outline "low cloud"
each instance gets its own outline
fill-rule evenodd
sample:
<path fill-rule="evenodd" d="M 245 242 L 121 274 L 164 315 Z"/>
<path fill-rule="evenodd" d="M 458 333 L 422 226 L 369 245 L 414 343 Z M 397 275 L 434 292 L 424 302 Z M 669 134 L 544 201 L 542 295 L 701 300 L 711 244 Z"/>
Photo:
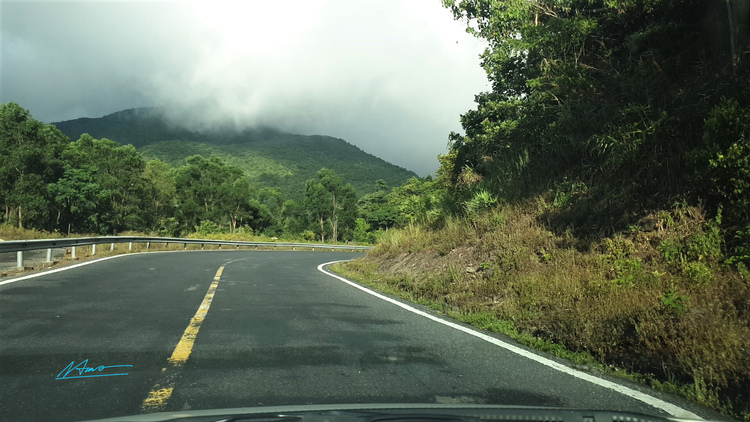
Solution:
<path fill-rule="evenodd" d="M 2 2 L 2 70 L 0 100 L 18 102 L 39 119 L 50 122 L 86 116 L 95 117 L 131 107 L 160 106 L 168 110 L 177 124 L 196 129 L 230 124 L 239 129 L 262 124 L 297 133 L 337 136 L 389 161 L 425 175 L 437 170 L 436 154 L 445 153 L 449 131 L 460 131 L 459 115 L 472 107 L 474 95 L 489 88 L 477 57 L 485 46 L 465 32 L 463 23 L 453 21 L 450 13 L 435 0 L 373 1 L 309 0 L 290 2 L 249 1 L 237 2 Z"/>

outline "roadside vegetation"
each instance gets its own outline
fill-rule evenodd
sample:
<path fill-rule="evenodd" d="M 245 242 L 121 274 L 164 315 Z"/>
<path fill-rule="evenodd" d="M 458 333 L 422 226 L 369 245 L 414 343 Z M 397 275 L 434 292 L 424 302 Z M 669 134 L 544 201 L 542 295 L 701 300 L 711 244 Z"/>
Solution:
<path fill-rule="evenodd" d="M 492 88 L 476 96 L 477 107 L 460 116 L 464 132 L 451 134 L 449 152 L 441 158 L 434 199 L 412 224 L 382 233 L 374 250 L 363 259 L 335 267 L 352 278 L 431 307 L 479 327 L 502 332 L 528 344 L 574 360 L 580 364 L 622 374 L 688 398 L 740 419 L 750 420 L 750 140 L 750 73 L 748 69 L 748 10 L 739 3 L 681 0 L 621 1 L 534 1 L 444 0 L 445 6 L 488 46 L 481 59 Z"/>
<path fill-rule="evenodd" d="M 420 195 L 434 186 L 430 179 L 411 178 L 403 187 L 390 188 L 384 179 L 371 179 L 372 190 L 368 195 L 360 195 L 352 184 L 331 168 L 306 169 L 315 178 L 299 181 L 292 190 L 301 192 L 301 197 L 285 195 L 281 187 L 261 187 L 245 170 L 217 156 L 191 155 L 174 166 L 159 160 L 149 160 L 132 145 L 122 145 L 106 138 L 96 139 L 86 133 L 73 142 L 54 126 L 39 122 L 16 103 L 0 104 L 0 225 L 32 230 L 27 235 L 36 236 L 35 231 L 53 236 L 88 233 L 114 234 L 132 231 L 162 236 L 221 236 L 328 242 L 373 242 L 380 232 L 404 223 L 420 210 Z M 402 180 L 407 171 L 402 174 L 389 176 Z M 359 185 L 367 175 L 358 174 Z M 370 173 L 377 162 L 366 168 Z M 363 166 L 357 164 L 348 174 Z"/>
<path fill-rule="evenodd" d="M 727 262 L 717 220 L 708 220 L 703 209 L 680 204 L 674 210 L 647 217 L 642 224 L 608 238 L 583 240 L 568 232 L 552 232 L 544 222 L 553 206 L 553 198 L 540 196 L 535 201 L 499 206 L 472 218 L 451 217 L 437 230 L 419 224 L 386 233 L 366 258 L 334 267 L 336 271 L 378 289 L 426 305 L 475 326 L 509 335 L 522 343 L 572 360 L 587 370 L 605 370 L 693 400 L 734 416 L 744 413 L 746 420 L 750 386 L 750 273 L 743 264 Z"/>

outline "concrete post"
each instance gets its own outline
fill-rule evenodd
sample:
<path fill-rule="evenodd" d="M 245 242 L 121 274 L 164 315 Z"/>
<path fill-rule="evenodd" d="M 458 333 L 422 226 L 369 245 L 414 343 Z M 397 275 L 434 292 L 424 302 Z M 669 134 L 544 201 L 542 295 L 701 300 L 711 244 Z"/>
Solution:
<path fill-rule="evenodd" d="M 24 262 L 23 251 L 17 251 L 17 267 L 22 268 L 24 267 Z"/>

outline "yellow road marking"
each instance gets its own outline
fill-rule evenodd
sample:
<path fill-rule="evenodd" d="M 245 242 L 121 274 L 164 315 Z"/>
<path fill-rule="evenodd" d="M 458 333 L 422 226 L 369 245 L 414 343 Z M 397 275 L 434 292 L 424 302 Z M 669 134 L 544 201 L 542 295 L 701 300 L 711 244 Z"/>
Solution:
<path fill-rule="evenodd" d="M 195 315 L 191 320 L 182 337 L 168 360 L 170 368 L 179 368 L 187 361 L 192 351 L 193 346 L 200 327 L 206 316 L 214 296 L 225 266 L 221 266 L 217 271 L 213 281 Z M 142 405 L 142 412 L 148 413 L 161 411 L 166 405 L 173 392 L 174 387 L 174 383 L 169 383 L 168 387 L 163 387 L 159 384 L 155 385 L 149 393 L 148 397 L 144 401 Z M 164 373 L 167 368 L 161 369 Z"/>
<path fill-rule="evenodd" d="M 160 410 L 164 407 L 171 396 L 174 386 L 172 385 L 166 388 L 161 388 L 158 384 L 149 394 L 149 395 L 144 401 L 142 407 L 142 412 L 154 412 Z"/>
<path fill-rule="evenodd" d="M 168 361 L 173 365 L 181 365 L 185 363 L 192 351 L 193 346 L 200 327 L 206 316 L 216 291 L 224 267 L 222 265 L 218 270 L 211 285 L 198 310 L 195 315 L 191 320 L 182 337 Z"/>

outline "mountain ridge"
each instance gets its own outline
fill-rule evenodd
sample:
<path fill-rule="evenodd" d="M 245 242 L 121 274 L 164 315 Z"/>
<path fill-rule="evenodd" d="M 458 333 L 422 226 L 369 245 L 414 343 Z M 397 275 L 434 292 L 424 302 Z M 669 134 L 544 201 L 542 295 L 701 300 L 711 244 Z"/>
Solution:
<path fill-rule="evenodd" d="M 304 135 L 287 133 L 268 127 L 260 127 L 238 130 L 228 125 L 216 126 L 202 130 L 192 130 L 179 127 L 168 119 L 166 110 L 162 108 L 136 108 L 119 111 L 97 118 L 86 117 L 60 122 L 51 123 L 72 140 L 78 139 L 85 132 L 96 138 L 107 138 L 122 144 L 132 144 L 148 159 L 159 159 L 173 166 L 181 165 L 186 157 L 197 154 L 206 156 L 214 154 L 241 168 L 257 187 L 280 188 L 284 194 L 292 199 L 300 199 L 304 194 L 304 183 L 307 179 L 314 178 L 316 171 L 323 167 L 331 168 L 342 176 L 343 180 L 354 185 L 359 195 L 375 192 L 375 180 L 383 179 L 391 186 L 399 185 L 412 177 L 418 177 L 414 172 L 392 164 L 341 139 L 323 135 Z"/>

